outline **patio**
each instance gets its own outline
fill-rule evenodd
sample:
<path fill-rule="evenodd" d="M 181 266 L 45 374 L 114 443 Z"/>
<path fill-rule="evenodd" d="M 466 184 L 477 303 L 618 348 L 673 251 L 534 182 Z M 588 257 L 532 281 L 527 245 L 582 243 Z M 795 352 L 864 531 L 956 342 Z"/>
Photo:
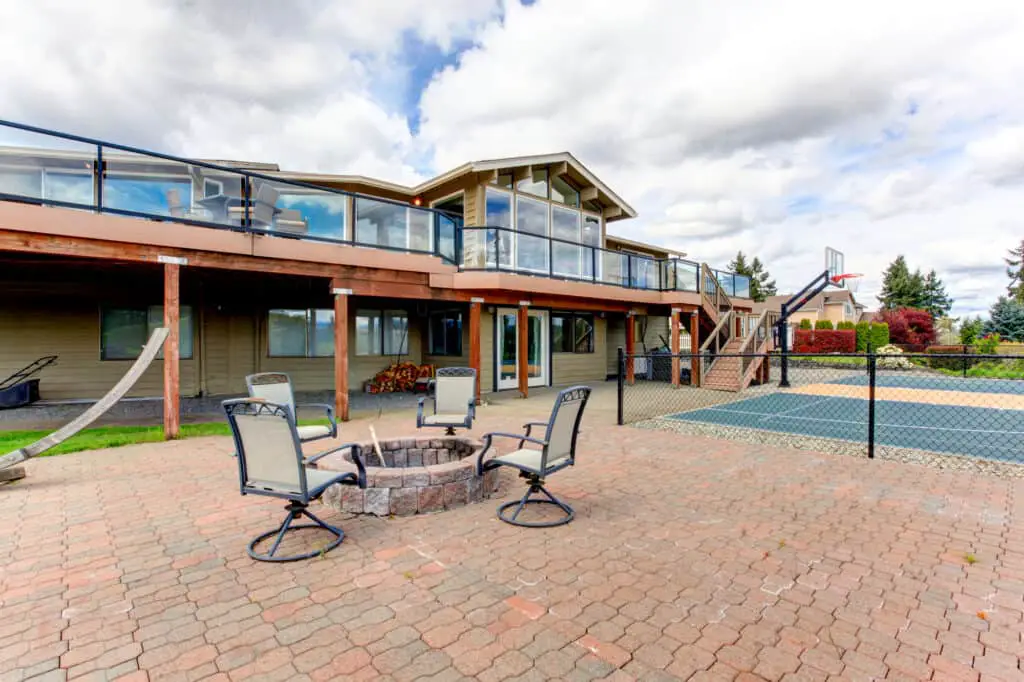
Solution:
<path fill-rule="evenodd" d="M 346 515 L 321 507 L 325 520 L 339 522 L 348 535 L 342 545 L 322 558 L 283 566 L 254 562 L 244 553 L 248 539 L 280 522 L 281 505 L 266 498 L 241 497 L 229 438 L 205 438 L 46 458 L 29 463 L 29 479 L 0 490 L 0 665 L 0 679 L 231 679 L 482 679 L 910 679 L 1019 680 L 1024 622 L 1024 481 L 614 426 L 614 386 L 599 386 L 585 416 L 577 466 L 551 479 L 549 487 L 576 507 L 576 521 L 548 531 L 514 528 L 494 519 L 496 505 L 523 492 L 518 482 L 500 497 L 433 515 L 389 519 Z M 472 434 L 511 429 L 549 413 L 553 392 L 543 391 L 526 400 L 505 400 L 480 408 Z M 414 434 L 414 410 L 358 418 L 340 429 L 344 440 L 365 440 L 371 423 L 382 439 Z"/>

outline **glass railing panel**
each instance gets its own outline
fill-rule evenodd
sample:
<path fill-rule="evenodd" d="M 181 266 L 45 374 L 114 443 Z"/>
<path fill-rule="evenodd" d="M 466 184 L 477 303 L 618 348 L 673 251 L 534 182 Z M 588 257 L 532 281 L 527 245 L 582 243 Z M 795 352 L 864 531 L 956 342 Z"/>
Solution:
<path fill-rule="evenodd" d="M 584 276 L 584 247 L 577 245 L 557 241 L 552 243 L 552 272 L 555 276 L 579 279 Z M 586 254 L 587 265 L 590 266 L 591 250 L 587 249 Z"/>
<path fill-rule="evenodd" d="M 735 296 L 741 298 L 750 298 L 750 277 L 736 274 L 738 275 L 734 275 L 735 291 Z"/>
<path fill-rule="evenodd" d="M 487 262 L 486 245 L 488 241 L 487 228 L 464 228 L 462 232 L 462 247 L 460 257 L 460 266 L 466 269 L 474 270 L 485 269 Z"/>
<path fill-rule="evenodd" d="M 21 198 L 32 201 L 52 200 L 90 207 L 95 206 L 95 187 L 94 182 L 97 152 L 97 146 L 73 142 L 54 137 L 8 129 L 1 129 L 0 138 L 0 193 L 16 199 Z"/>
<path fill-rule="evenodd" d="M 433 213 L 427 210 L 402 204 L 359 197 L 354 198 L 354 242 L 359 245 L 373 246 L 408 251 L 433 252 Z"/>
<path fill-rule="evenodd" d="M 599 281 L 620 286 L 627 286 L 629 283 L 629 270 L 628 257 L 624 254 L 608 251 L 602 251 L 601 273 Z"/>
<path fill-rule="evenodd" d="M 727 296 L 731 297 L 735 296 L 735 286 L 734 275 L 731 273 L 716 270 L 715 275 L 724 292 L 725 292 Z"/>
<path fill-rule="evenodd" d="M 581 246 L 582 268 L 581 274 L 583 279 L 592 281 L 600 279 L 601 253 L 599 249 L 589 246 Z"/>
<path fill-rule="evenodd" d="M 657 261 L 651 258 L 639 256 L 629 256 L 630 261 L 629 264 L 631 277 L 630 284 L 631 288 L 646 289 L 659 289 L 658 272 L 659 270 Z"/>
<path fill-rule="evenodd" d="M 516 253 L 516 270 L 540 274 L 549 274 L 549 246 L 550 240 L 546 237 L 519 232 L 515 235 Z"/>
<path fill-rule="evenodd" d="M 444 214 L 439 213 L 434 216 L 437 222 L 438 255 L 453 264 L 458 262 L 457 253 L 457 244 L 458 224 L 456 220 Z"/>
<path fill-rule="evenodd" d="M 676 278 L 674 290 L 698 292 L 699 271 L 700 269 L 698 264 L 686 261 L 676 260 L 674 269 Z"/>

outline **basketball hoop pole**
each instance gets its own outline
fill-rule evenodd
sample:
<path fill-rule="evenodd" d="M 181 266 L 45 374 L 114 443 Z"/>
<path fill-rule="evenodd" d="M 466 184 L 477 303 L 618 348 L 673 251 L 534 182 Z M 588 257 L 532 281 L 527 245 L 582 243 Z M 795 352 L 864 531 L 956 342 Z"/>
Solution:
<path fill-rule="evenodd" d="M 779 338 L 781 343 L 780 354 L 781 366 L 779 388 L 790 388 L 788 377 L 788 357 L 789 353 L 788 324 L 790 316 L 801 309 L 806 303 L 826 289 L 830 284 L 834 285 L 833 277 L 827 268 L 800 291 L 781 305 L 780 318 L 778 322 Z"/>

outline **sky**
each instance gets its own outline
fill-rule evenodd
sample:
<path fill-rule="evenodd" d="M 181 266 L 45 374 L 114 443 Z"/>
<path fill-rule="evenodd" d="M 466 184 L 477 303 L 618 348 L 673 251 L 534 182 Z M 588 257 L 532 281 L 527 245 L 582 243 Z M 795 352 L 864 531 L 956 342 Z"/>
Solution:
<path fill-rule="evenodd" d="M 275 162 L 287 170 L 361 174 L 411 184 L 470 160 L 569 150 L 638 211 L 639 218 L 610 224 L 609 232 L 678 249 L 721 268 L 740 250 L 764 261 L 783 292 L 797 290 L 822 270 L 825 246 L 843 250 L 848 271 L 864 274 L 858 299 L 874 309 L 884 267 L 901 253 L 913 268 L 936 269 L 955 301 L 954 316 L 984 312 L 1007 286 L 1003 256 L 1024 237 L 1024 3 L 1017 0 L 945 1 L 679 0 L 503 0 L 291 0 L 132 0 L 11 0 L 0 24 L 0 111 L 3 118 L 191 157 Z"/>

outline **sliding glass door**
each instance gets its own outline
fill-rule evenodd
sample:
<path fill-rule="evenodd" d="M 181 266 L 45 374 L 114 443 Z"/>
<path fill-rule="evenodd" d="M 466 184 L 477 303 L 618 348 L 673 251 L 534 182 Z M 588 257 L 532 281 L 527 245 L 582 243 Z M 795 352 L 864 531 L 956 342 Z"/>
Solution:
<path fill-rule="evenodd" d="M 548 361 L 549 355 L 548 342 L 548 313 L 544 311 L 529 311 L 527 317 L 527 348 L 521 349 L 519 341 L 518 312 L 515 308 L 498 308 L 497 313 L 496 354 L 498 390 L 515 389 L 519 384 L 519 353 L 525 350 L 527 368 L 528 386 L 546 386 L 548 382 Z"/>

